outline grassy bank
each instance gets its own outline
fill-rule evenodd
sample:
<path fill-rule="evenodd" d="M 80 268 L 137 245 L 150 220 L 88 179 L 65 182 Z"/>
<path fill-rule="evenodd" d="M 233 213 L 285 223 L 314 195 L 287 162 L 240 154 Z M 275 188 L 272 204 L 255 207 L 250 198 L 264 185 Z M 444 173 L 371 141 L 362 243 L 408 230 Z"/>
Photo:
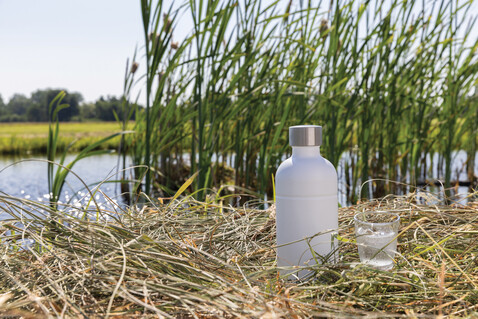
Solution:
<path fill-rule="evenodd" d="M 0 127 L 0 154 L 9 155 L 40 154 L 45 154 L 47 149 L 48 137 L 48 123 L 3 123 Z M 59 149 L 63 151 L 71 142 L 76 141 L 72 146 L 71 151 L 78 151 L 107 136 L 120 131 L 119 125 L 115 122 L 84 122 L 80 123 L 72 122 L 66 122 L 60 124 L 61 133 L 59 139 Z M 117 148 L 119 141 L 119 137 L 102 145 L 104 149 Z"/>
<path fill-rule="evenodd" d="M 461 317 L 477 315 L 478 294 L 477 233 L 478 205 L 472 203 L 467 206 L 450 206 L 428 205 L 423 195 L 411 194 L 407 197 L 391 197 L 340 209 L 340 264 L 313 266 L 314 275 L 309 281 L 298 283 L 286 282 L 278 277 L 275 262 L 275 209 L 234 208 L 224 205 L 220 196 L 211 196 L 209 202 L 199 202 L 188 198 L 165 204 L 159 202 L 151 203 L 148 208 L 113 212 L 91 210 L 90 214 L 100 216 L 99 220 L 78 219 L 64 213 L 59 213 L 25 200 L 0 196 L 1 207 L 10 217 L 0 223 L 2 238 L 0 269 L 0 311 L 3 315 L 22 316 L 26 318 L 120 316 L 131 318 L 162 316 L 169 318 L 242 318 L 353 317 L 382 318 L 387 317 L 434 318 L 438 315 Z M 358 264 L 359 259 L 354 241 L 352 217 L 355 212 L 377 209 L 393 210 L 402 217 L 398 244 L 399 254 L 393 271 L 378 271 Z M 21 239 L 32 239 L 38 244 L 28 249 L 19 249 Z M 42 218 L 21 210 L 29 206 Z"/>

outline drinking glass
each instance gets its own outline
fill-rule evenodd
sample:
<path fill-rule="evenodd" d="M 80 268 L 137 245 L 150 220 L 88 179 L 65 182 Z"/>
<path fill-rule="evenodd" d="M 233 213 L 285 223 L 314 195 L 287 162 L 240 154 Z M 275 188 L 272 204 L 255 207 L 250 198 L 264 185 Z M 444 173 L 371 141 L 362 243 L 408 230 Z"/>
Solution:
<path fill-rule="evenodd" d="M 400 221 L 399 215 L 391 212 L 384 212 L 375 211 L 371 212 L 363 212 L 359 213 L 354 216 L 356 237 L 359 255 L 361 262 L 377 269 L 384 270 L 391 270 L 394 265 L 394 259 L 397 249 L 397 238 Z"/>

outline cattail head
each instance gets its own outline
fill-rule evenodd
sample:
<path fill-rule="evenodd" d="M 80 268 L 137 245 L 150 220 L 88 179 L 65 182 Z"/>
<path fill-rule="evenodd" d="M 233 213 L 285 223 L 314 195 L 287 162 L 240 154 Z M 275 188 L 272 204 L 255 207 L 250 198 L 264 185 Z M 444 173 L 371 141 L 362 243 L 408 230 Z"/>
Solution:
<path fill-rule="evenodd" d="M 328 21 L 327 19 L 322 19 L 321 22 L 319 30 L 321 35 L 322 39 L 325 39 L 327 36 L 329 28 Z"/>
<path fill-rule="evenodd" d="M 172 23 L 172 21 L 169 16 L 169 15 L 165 13 L 163 16 L 164 26 L 165 30 L 167 33 L 170 32 Z"/>
<path fill-rule="evenodd" d="M 158 73 L 158 82 L 161 83 L 161 81 L 162 81 L 165 74 L 163 71 L 162 71 Z"/>
<path fill-rule="evenodd" d="M 130 73 L 131 72 L 133 74 L 136 72 L 139 66 L 139 63 L 138 62 L 134 62 L 131 67 Z"/>

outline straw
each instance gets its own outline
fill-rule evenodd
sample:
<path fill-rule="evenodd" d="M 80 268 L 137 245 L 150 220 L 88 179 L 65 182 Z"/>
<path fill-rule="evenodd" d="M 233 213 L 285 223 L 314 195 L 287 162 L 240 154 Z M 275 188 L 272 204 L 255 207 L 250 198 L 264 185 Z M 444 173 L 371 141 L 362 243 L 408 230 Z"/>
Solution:
<path fill-rule="evenodd" d="M 362 316 L 373 318 L 400 317 L 433 318 L 439 315 L 457 317 L 477 315 L 478 293 L 476 289 L 478 282 L 478 204 L 443 206 L 423 201 L 423 195 L 410 194 L 402 197 L 390 196 L 380 200 L 374 200 L 339 209 L 339 250 L 341 258 L 339 264 L 310 266 L 315 274 L 305 282 L 289 282 L 279 277 L 275 262 L 275 206 L 264 211 L 251 206 L 230 207 L 220 198 L 208 196 L 210 202 L 199 202 L 190 197 L 169 201 L 152 201 L 146 206 L 112 212 L 104 211 L 101 219 L 80 219 L 72 216 L 97 216 L 95 211 L 66 213 L 27 200 L 0 195 L 0 207 L 7 218 L 0 222 L 2 237 L 0 275 L 0 313 L 5 316 L 44 317 L 110 317 L 223 318 L 335 317 L 340 318 Z M 353 216 L 358 211 L 388 210 L 398 213 L 401 219 L 396 265 L 392 271 L 382 271 L 360 264 L 354 235 Z M 26 240 L 33 240 L 34 244 L 27 245 Z M 62 207 L 72 212 L 74 207 Z"/>

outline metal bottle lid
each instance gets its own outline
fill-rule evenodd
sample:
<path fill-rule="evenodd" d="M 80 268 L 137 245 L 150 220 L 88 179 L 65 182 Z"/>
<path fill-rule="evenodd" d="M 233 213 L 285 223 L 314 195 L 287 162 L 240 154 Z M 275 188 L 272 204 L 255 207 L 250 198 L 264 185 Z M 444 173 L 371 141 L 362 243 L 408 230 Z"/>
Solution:
<path fill-rule="evenodd" d="M 289 127 L 289 142 L 290 146 L 320 146 L 322 142 L 322 127 L 317 125 L 299 125 L 297 126 L 293 126 Z"/>

